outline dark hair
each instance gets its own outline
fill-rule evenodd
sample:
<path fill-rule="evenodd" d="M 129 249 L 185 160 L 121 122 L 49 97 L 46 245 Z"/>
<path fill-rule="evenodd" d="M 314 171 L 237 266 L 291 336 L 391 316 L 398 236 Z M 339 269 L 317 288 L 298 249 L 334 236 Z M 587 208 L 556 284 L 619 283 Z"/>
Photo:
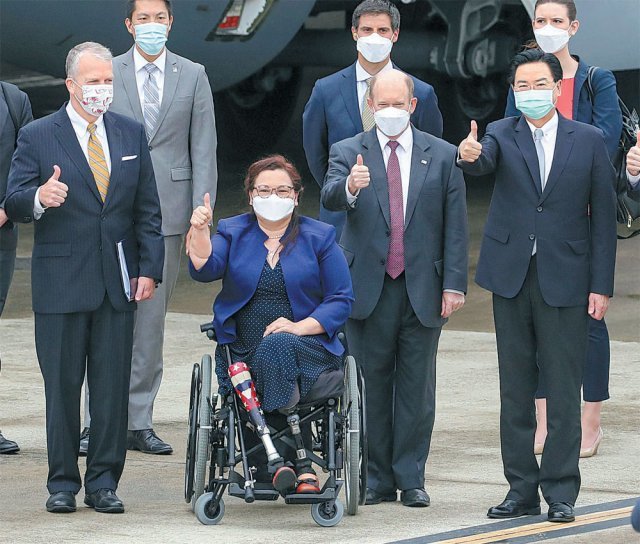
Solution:
<path fill-rule="evenodd" d="M 508 81 L 512 85 L 514 84 L 516 71 L 521 65 L 540 62 L 548 65 L 553 77 L 553 81 L 556 82 L 562 80 L 563 76 L 563 71 L 560 62 L 554 54 L 546 53 L 539 49 L 527 49 L 515 55 L 511 63 Z"/>
<path fill-rule="evenodd" d="M 137 0 L 127 0 L 126 5 L 126 10 L 127 18 L 131 20 L 134 12 L 136 8 Z M 171 0 L 163 0 L 166 6 L 168 13 L 169 17 L 173 16 L 172 15 L 172 11 Z"/>
<path fill-rule="evenodd" d="M 304 190 L 299 172 L 293 164 L 283 156 L 279 154 L 274 154 L 263 158 L 255 162 L 248 167 L 247 174 L 244 180 L 244 190 L 248 196 L 254 188 L 256 179 L 262 172 L 266 171 L 283 170 L 290 177 L 295 192 L 298 196 L 298 202 Z M 288 232 L 281 242 L 283 248 L 290 244 L 294 244 L 299 232 L 299 217 L 294 207 L 288 230 Z"/>
<path fill-rule="evenodd" d="M 358 29 L 360 17 L 365 14 L 385 14 L 389 16 L 391 20 L 391 26 L 393 31 L 399 30 L 400 24 L 400 14 L 398 8 L 388 0 L 364 0 L 355 9 L 352 16 L 352 26 Z"/>
<path fill-rule="evenodd" d="M 572 22 L 576 20 L 577 16 L 577 9 L 574 0 L 537 0 L 534 9 L 534 19 L 535 17 L 535 12 L 539 6 L 544 4 L 551 3 L 559 4 L 565 6 L 567 10 L 569 19 Z"/>

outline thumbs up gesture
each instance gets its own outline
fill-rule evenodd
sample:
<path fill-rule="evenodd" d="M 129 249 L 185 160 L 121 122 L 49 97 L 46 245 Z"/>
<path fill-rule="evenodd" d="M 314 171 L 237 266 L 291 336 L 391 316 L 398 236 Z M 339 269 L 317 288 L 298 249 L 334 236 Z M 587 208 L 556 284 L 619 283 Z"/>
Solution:
<path fill-rule="evenodd" d="M 368 187 L 370 180 L 370 175 L 368 167 L 364 165 L 362 154 L 358 154 L 357 157 L 356 164 L 352 167 L 351 172 L 348 178 L 348 187 L 351 194 L 355 196 L 360 190 L 360 189 Z"/>
<path fill-rule="evenodd" d="M 475 162 L 480 156 L 482 152 L 482 146 L 478 141 L 478 129 L 476 121 L 471 120 L 470 132 L 466 139 L 460 144 L 459 151 L 461 160 L 471 163 Z"/>
<path fill-rule="evenodd" d="M 199 230 L 209 229 L 208 227 L 212 221 L 213 214 L 210 199 L 209 193 L 204 194 L 204 201 L 203 205 L 197 207 L 193 212 L 190 222 L 194 229 Z"/>
<path fill-rule="evenodd" d="M 47 181 L 47 182 L 40 186 L 38 196 L 40 202 L 43 207 L 46 208 L 60 207 L 66 200 L 68 191 L 68 186 L 59 180 L 61 171 L 58 165 L 54 165 L 52 176 Z"/>
<path fill-rule="evenodd" d="M 640 172 L 640 129 L 637 133 L 637 138 L 636 145 L 629 150 L 627 157 L 627 169 L 628 173 L 632 176 L 637 176 Z"/>

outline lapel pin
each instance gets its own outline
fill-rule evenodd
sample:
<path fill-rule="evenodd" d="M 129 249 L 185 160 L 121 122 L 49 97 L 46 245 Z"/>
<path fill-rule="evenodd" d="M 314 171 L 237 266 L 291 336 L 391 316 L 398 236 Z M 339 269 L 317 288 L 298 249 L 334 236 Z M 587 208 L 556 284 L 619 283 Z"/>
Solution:
<path fill-rule="evenodd" d="M 421 163 L 425 165 L 426 165 L 428 161 L 423 159 L 422 161 L 421 159 Z"/>
<path fill-rule="evenodd" d="M 177 73 L 177 71 L 178 71 L 176 66 L 173 66 L 173 70 L 172 68 L 173 73 Z"/>

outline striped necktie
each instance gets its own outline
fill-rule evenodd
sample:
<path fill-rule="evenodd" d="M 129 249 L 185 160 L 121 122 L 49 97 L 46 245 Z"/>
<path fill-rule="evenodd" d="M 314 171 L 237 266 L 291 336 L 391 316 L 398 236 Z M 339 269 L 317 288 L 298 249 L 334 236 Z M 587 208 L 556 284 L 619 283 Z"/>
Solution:
<path fill-rule="evenodd" d="M 371 77 L 366 80 L 367 88 L 363 97 L 361 117 L 362 117 L 363 129 L 364 131 L 368 131 L 372 129 L 375 124 L 374 114 L 369 107 L 367 101 L 370 95 Z"/>
<path fill-rule="evenodd" d="M 147 63 L 144 67 L 147 72 L 147 77 L 143 85 L 144 103 L 144 115 L 147 137 L 151 137 L 158 120 L 160 105 L 158 85 L 154 75 L 159 69 L 154 63 Z"/>
<path fill-rule="evenodd" d="M 110 176 L 103 149 L 100 141 L 96 133 L 97 126 L 93 123 L 90 123 L 87 128 L 90 135 L 88 145 L 89 165 L 93 174 L 96 185 L 101 197 L 103 204 L 107 195 L 110 180 Z"/>

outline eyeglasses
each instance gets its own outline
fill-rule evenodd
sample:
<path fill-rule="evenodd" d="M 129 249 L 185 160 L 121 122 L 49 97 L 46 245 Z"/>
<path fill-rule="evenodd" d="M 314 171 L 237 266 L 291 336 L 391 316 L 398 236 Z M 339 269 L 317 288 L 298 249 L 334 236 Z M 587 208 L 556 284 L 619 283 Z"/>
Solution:
<path fill-rule="evenodd" d="M 555 83 L 545 80 L 537 82 L 532 85 L 527 83 L 522 82 L 514 84 L 514 91 L 516 92 L 534 90 L 549 90 L 555 88 Z"/>
<path fill-rule="evenodd" d="M 286 186 L 284 185 L 273 188 L 264 185 L 255 187 L 253 188 L 261 198 L 268 198 L 275 193 L 279 197 L 284 199 L 290 197 L 293 190 L 295 189 L 291 186 Z"/>

